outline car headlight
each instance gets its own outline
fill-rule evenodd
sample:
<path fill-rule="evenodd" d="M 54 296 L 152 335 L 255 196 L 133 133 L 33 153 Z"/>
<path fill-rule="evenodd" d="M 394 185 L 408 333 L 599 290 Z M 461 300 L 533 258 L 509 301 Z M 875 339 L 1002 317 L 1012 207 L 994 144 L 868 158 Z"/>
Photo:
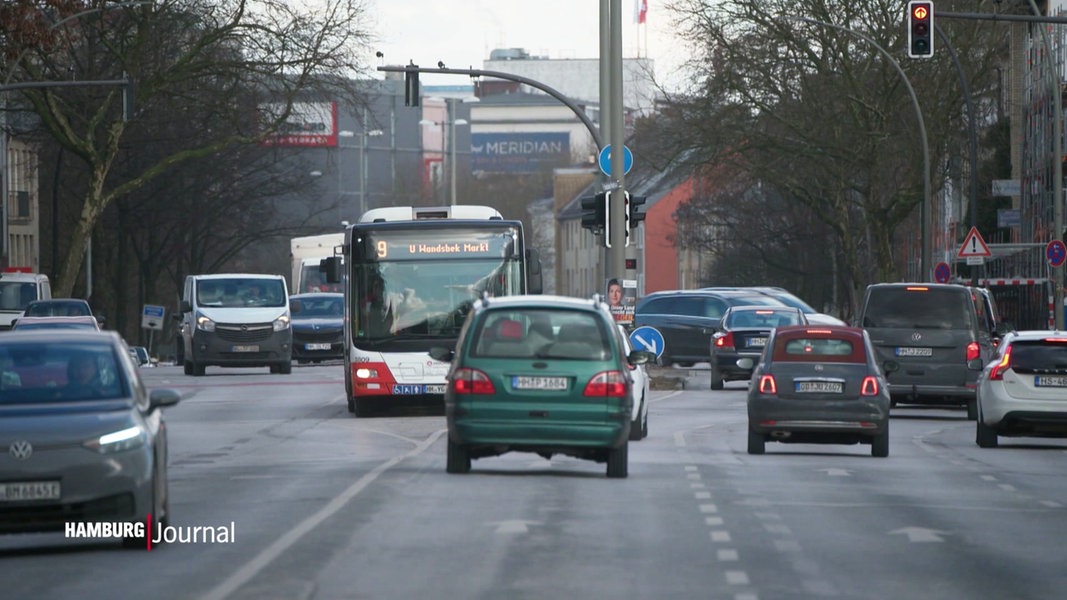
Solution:
<path fill-rule="evenodd" d="M 290 327 L 290 318 L 286 315 L 282 315 L 276 319 L 273 323 L 273 330 L 277 332 L 278 331 L 284 331 Z"/>
<path fill-rule="evenodd" d="M 143 446 L 147 440 L 147 434 L 142 426 L 134 426 L 87 440 L 82 444 L 87 448 L 102 453 L 113 453 L 137 448 Z"/>
<path fill-rule="evenodd" d="M 198 314 L 196 320 L 196 325 L 197 329 L 207 332 L 211 332 L 215 331 L 215 323 L 209 318 L 202 314 Z"/>

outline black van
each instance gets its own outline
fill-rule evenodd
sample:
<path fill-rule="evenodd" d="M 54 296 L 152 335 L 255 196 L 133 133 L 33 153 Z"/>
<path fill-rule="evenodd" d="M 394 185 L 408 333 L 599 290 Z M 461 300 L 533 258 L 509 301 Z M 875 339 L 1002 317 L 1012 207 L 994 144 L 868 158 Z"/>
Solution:
<path fill-rule="evenodd" d="M 958 404 L 966 405 L 969 419 L 977 417 L 975 398 L 977 377 L 994 352 L 994 340 L 998 335 L 994 319 L 995 307 L 989 305 L 990 297 L 966 285 L 925 283 L 884 283 L 867 286 L 858 323 L 868 332 L 877 354 L 879 365 L 892 360 L 899 367 L 886 374 L 893 403 Z"/>

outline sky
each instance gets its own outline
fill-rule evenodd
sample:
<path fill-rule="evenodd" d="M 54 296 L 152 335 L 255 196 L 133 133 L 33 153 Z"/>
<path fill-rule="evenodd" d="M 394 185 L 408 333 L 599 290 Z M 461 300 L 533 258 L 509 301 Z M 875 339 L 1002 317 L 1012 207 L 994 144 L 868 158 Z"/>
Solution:
<path fill-rule="evenodd" d="M 440 60 L 449 68 L 482 68 L 491 50 L 498 48 L 523 48 L 532 55 L 553 58 L 598 58 L 600 0 L 367 0 L 373 21 L 369 26 L 378 39 L 372 44 L 371 65 L 405 65 L 411 61 L 423 67 L 435 67 Z M 635 0 L 622 0 L 623 56 L 629 58 L 639 55 L 655 60 L 656 78 L 669 82 L 681 63 L 681 45 L 672 35 L 668 14 L 659 0 L 647 0 L 646 24 L 640 28 L 635 22 Z M 470 79 L 459 76 L 423 74 L 421 78 L 422 85 L 468 85 Z M 374 58 L 373 50 L 384 52 L 384 59 Z"/>

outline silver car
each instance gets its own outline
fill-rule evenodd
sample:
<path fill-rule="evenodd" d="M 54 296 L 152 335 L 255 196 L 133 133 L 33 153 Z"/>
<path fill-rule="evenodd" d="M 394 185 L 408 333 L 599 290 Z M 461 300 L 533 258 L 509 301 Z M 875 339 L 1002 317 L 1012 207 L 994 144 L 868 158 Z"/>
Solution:
<path fill-rule="evenodd" d="M 632 419 L 629 440 L 638 441 L 648 436 L 648 407 L 650 384 L 648 375 L 644 364 L 631 364 L 627 363 L 632 384 L 631 391 L 633 398 Z M 626 331 L 620 326 L 619 328 L 624 350 L 624 356 L 628 356 L 633 349 Z"/>
<path fill-rule="evenodd" d="M 167 437 L 161 407 L 177 404 L 178 392 L 166 389 L 146 390 L 123 339 L 114 331 L 54 330 L 5 333 L 0 339 L 0 533 L 67 531 L 87 522 L 114 524 L 112 537 L 127 546 L 144 547 L 159 526 L 165 527 L 169 518 L 167 475 Z"/>
<path fill-rule="evenodd" d="M 1067 331 L 1024 331 L 1009 333 L 1002 339 L 996 357 L 983 369 L 977 384 L 978 417 L 976 427 L 976 444 L 983 448 L 998 447 L 998 436 L 1041 437 L 1067 437 Z"/>

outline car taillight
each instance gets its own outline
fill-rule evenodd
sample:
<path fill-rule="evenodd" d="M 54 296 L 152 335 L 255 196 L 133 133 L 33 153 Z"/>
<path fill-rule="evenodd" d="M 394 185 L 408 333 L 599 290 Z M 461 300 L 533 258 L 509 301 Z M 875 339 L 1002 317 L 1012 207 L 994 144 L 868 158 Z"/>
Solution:
<path fill-rule="evenodd" d="M 878 383 L 876 378 L 872 376 L 866 376 L 863 380 L 861 386 L 861 396 L 874 396 L 878 394 Z"/>
<path fill-rule="evenodd" d="M 759 393 L 766 394 L 776 395 L 776 383 L 773 375 L 765 374 L 760 377 L 758 390 L 759 389 Z"/>
<path fill-rule="evenodd" d="M 966 352 L 966 360 L 969 361 L 976 359 L 980 357 L 980 348 L 977 342 L 972 342 L 967 345 Z"/>
<path fill-rule="evenodd" d="M 452 381 L 453 388 L 456 394 L 471 394 L 476 395 L 495 394 L 495 388 L 487 375 L 483 372 L 475 369 L 467 368 L 460 368 L 455 371 Z"/>
<path fill-rule="evenodd" d="M 1003 380 L 1003 374 L 1010 366 L 1010 357 L 1012 349 L 1010 345 L 1005 348 L 1002 358 L 991 370 L 989 376 L 989 380 Z"/>
<path fill-rule="evenodd" d="M 734 348 L 734 341 L 733 337 L 732 332 L 727 332 L 724 334 L 718 334 L 715 339 L 714 342 L 716 348 Z"/>
<path fill-rule="evenodd" d="M 598 374 L 591 378 L 584 388 L 583 395 L 595 397 L 625 397 L 629 395 L 628 383 L 624 374 L 619 371 L 605 371 Z"/>

